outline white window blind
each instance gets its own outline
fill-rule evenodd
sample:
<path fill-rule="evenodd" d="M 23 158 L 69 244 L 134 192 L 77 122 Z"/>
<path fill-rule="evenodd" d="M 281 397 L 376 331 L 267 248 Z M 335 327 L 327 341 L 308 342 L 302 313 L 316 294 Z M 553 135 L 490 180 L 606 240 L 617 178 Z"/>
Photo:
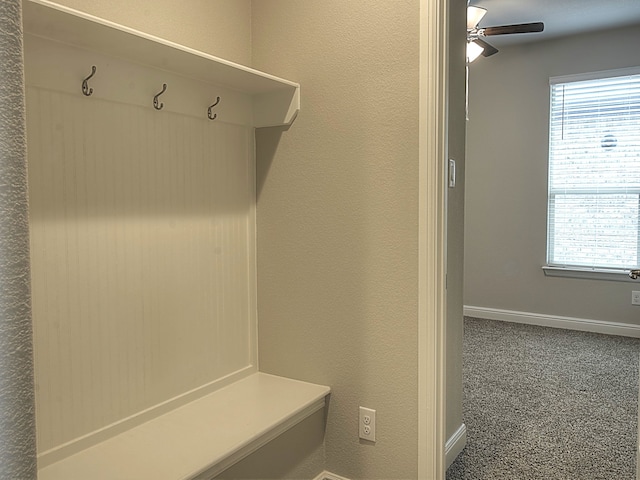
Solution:
<path fill-rule="evenodd" d="M 551 78 L 551 89 L 548 201 L 548 232 L 547 259 L 548 265 L 627 270 L 640 264 L 640 69 L 628 70 L 580 76 Z"/>

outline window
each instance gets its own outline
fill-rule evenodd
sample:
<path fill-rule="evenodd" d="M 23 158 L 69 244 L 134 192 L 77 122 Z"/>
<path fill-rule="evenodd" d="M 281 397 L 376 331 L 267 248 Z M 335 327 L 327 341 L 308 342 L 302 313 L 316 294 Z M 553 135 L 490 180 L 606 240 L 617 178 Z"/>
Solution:
<path fill-rule="evenodd" d="M 548 224 L 547 261 L 549 266 L 585 268 L 622 271 L 637 267 L 640 263 L 640 68 L 569 77 L 557 77 L 550 80 L 551 90 L 548 201 Z"/>

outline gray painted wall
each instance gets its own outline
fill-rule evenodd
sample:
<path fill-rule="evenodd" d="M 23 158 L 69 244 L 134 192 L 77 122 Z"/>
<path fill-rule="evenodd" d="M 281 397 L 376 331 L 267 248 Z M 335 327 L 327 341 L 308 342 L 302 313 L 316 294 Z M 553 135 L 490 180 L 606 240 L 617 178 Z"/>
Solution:
<path fill-rule="evenodd" d="M 466 2 L 462 0 L 450 1 L 450 54 L 449 61 L 450 77 L 449 82 L 448 157 L 456 161 L 456 187 L 447 189 L 447 303 L 446 340 L 447 344 L 446 361 L 446 433 L 447 439 L 454 435 L 463 422 L 462 401 L 462 342 L 463 330 L 464 230 L 465 166 L 465 139 L 466 127 L 465 112 L 466 12 Z"/>
<path fill-rule="evenodd" d="M 331 0 L 261 0 L 253 3 L 253 66 L 301 83 L 302 110 L 290 130 L 264 129 L 257 131 L 258 222 L 258 293 L 260 369 L 267 372 L 332 386 L 325 438 L 326 469 L 349 478 L 415 478 L 417 474 L 418 350 L 418 156 L 419 0 L 374 2 Z M 358 405 L 377 409 L 377 442 L 372 444 L 358 440 Z"/>
<path fill-rule="evenodd" d="M 465 305 L 543 314 L 635 324 L 640 325 L 640 308 L 631 304 L 631 291 L 640 289 L 640 284 L 636 283 L 545 277 L 541 269 L 546 257 L 546 216 L 549 93 L 548 81 L 549 77 L 640 65 L 640 26 L 616 30 L 502 48 L 499 54 L 488 58 L 480 58 L 470 66 L 470 118 L 467 128 L 467 182 L 465 210 Z"/>

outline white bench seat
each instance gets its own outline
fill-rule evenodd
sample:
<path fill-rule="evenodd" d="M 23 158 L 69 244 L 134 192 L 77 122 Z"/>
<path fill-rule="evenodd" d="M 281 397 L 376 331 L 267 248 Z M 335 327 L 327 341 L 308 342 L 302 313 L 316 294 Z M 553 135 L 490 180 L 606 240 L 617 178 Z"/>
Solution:
<path fill-rule="evenodd" d="M 329 387 L 299 381 L 262 373 L 255 373 L 250 376 L 75 454 L 39 470 L 39 480 L 147 480 L 210 479 L 302 420 L 324 407 L 326 396 L 331 392 Z"/>

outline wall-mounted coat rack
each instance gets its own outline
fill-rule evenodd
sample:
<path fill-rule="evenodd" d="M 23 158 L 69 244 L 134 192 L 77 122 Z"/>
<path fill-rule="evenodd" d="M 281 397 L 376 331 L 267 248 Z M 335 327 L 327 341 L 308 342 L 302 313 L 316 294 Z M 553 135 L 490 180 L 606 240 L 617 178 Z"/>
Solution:
<path fill-rule="evenodd" d="M 293 122 L 300 108 L 300 95 L 299 84 L 259 71 L 119 25 L 114 24 L 46 0 L 24 0 L 23 5 L 23 20 L 25 34 L 35 43 L 34 37 L 39 37 L 43 43 L 72 46 L 77 44 L 78 38 L 82 38 L 82 48 L 85 54 L 91 52 L 108 56 L 110 61 L 123 61 L 158 69 L 157 73 L 168 72 L 216 87 L 217 91 L 224 92 L 225 102 L 225 121 L 236 122 L 227 117 L 235 115 L 229 108 L 237 103 L 230 98 L 237 94 L 245 95 L 248 101 L 241 101 L 251 109 L 246 120 L 254 127 L 289 125 Z M 179 88 L 174 80 L 170 79 L 172 90 Z M 70 73 L 62 72 L 60 76 L 73 75 L 73 69 Z M 60 61 L 68 64 L 68 59 L 61 57 Z M 95 61 L 87 56 L 90 66 Z M 170 107 L 165 104 L 165 111 Z"/>
<path fill-rule="evenodd" d="M 89 87 L 88 82 L 96 73 L 97 69 L 94 64 L 91 68 L 91 73 L 87 77 L 83 79 L 81 86 L 83 95 L 87 96 L 87 97 L 92 95 L 94 91 L 92 87 Z M 159 100 L 160 96 L 166 92 L 167 88 L 167 83 L 163 83 L 161 91 L 154 95 L 153 100 L 153 107 L 157 110 L 162 110 L 164 107 L 164 103 Z M 217 113 L 213 113 L 213 108 L 217 106 L 221 102 L 221 97 L 217 95 L 215 102 L 208 107 L 207 112 L 207 116 L 210 120 L 214 120 L 218 117 Z"/>
<path fill-rule="evenodd" d="M 267 379 L 257 372 L 257 323 L 255 315 L 255 157 L 253 127 L 290 125 L 300 107 L 299 85 L 45 0 L 23 0 L 25 66 L 32 148 L 30 158 L 35 212 L 74 211 L 74 215 L 55 215 L 56 223 L 38 221 L 44 216 L 32 215 L 35 244 L 49 246 L 51 234 L 56 237 L 56 249 L 35 248 L 35 321 L 39 359 L 37 376 L 41 382 L 38 468 L 39 478 L 53 480 L 76 478 L 206 478 L 210 478 L 324 406 L 328 388 L 295 382 Z M 178 325 L 173 300 L 187 301 L 175 288 L 186 265 L 209 265 L 192 271 L 184 291 L 194 296 L 200 314 L 186 315 Z M 248 397 L 257 405 L 252 411 L 273 412 L 247 424 L 239 421 L 234 406 Z M 50 282 L 49 257 L 82 273 L 60 282 Z M 129 282 L 145 285 L 140 295 L 121 306 L 119 288 Z M 51 342 L 50 318 L 65 316 L 64 340 Z M 74 312 L 49 307 L 47 298 L 66 299 L 73 296 Z M 234 338 L 207 333 L 219 323 L 233 326 Z M 228 431 L 241 432 L 241 449 L 237 440 L 220 435 L 225 420 L 232 420 Z M 175 450 L 174 438 L 181 438 L 180 462 L 164 450 Z M 228 300 L 237 307 L 219 313 L 215 302 Z M 151 223 L 125 221 L 131 215 L 140 213 Z M 203 411 L 199 401 L 212 395 L 213 402 Z M 149 107 L 153 96 L 153 107 L 175 115 L 156 115 Z M 72 188 L 92 195 L 60 195 Z M 58 230 L 76 246 L 66 249 Z M 233 202 L 217 201 L 219 193 L 231 195 Z M 97 242 L 106 227 L 114 236 Z M 50 168 L 52 158 L 69 168 Z M 224 280 L 231 270 L 237 277 L 233 283 Z M 81 363 L 98 369 L 81 370 L 73 366 Z M 83 96 L 94 96 L 87 102 L 77 91 L 81 79 Z M 164 360 L 172 361 L 171 375 L 167 375 Z M 91 87 L 89 83 L 99 67 L 100 75 Z M 149 329 L 147 325 L 165 325 L 173 328 Z M 173 327 L 180 329 L 181 341 L 176 341 Z M 192 406 L 190 419 L 184 420 L 185 409 Z M 197 449 L 205 437 L 206 454 Z M 201 119 L 205 109 L 213 124 Z M 85 174 L 64 177 L 77 169 Z M 179 410 L 178 419 L 166 416 Z M 215 358 L 209 352 L 225 350 Z M 94 269 L 96 258 L 105 261 Z M 92 308 L 102 302 L 109 308 Z M 57 126 L 67 128 L 63 136 Z"/>

